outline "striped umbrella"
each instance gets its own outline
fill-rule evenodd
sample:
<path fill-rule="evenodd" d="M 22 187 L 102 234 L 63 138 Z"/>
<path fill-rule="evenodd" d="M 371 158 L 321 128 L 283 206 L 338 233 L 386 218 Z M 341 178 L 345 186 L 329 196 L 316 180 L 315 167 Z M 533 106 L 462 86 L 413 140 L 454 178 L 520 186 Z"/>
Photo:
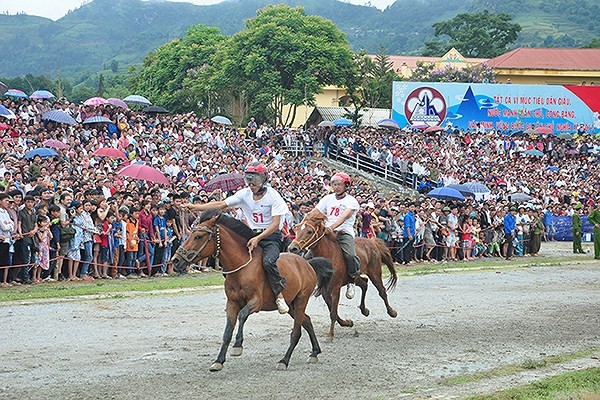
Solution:
<path fill-rule="evenodd" d="M 42 115 L 42 119 L 70 125 L 76 125 L 77 123 L 75 119 L 65 112 L 61 110 L 52 110 L 47 112 Z"/>
<path fill-rule="evenodd" d="M 106 100 L 108 103 L 113 105 L 124 109 L 127 110 L 128 108 L 127 104 L 122 100 L 117 98 L 110 98 Z"/>
<path fill-rule="evenodd" d="M 88 99 L 82 104 L 87 105 L 96 106 L 106 104 L 107 102 L 107 100 L 101 97 L 94 97 L 89 99 Z"/>
<path fill-rule="evenodd" d="M 30 98 L 35 99 L 46 99 L 53 98 L 56 96 L 55 95 L 48 91 L 44 90 L 36 90 L 38 91 L 34 91 L 31 95 Z"/>
<path fill-rule="evenodd" d="M 5 96 L 17 98 L 28 98 L 27 94 L 24 92 L 20 90 L 14 89 L 10 89 L 3 95 Z"/>
<path fill-rule="evenodd" d="M 140 95 L 130 95 L 123 99 L 124 102 L 130 104 L 144 106 L 150 106 L 152 103 L 146 98 Z"/>

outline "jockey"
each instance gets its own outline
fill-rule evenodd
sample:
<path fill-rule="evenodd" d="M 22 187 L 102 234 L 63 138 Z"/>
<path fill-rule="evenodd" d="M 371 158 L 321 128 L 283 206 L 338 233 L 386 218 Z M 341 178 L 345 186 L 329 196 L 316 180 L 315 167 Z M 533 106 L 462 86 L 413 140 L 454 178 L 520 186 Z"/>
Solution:
<path fill-rule="evenodd" d="M 281 250 L 283 218 L 289 211 L 286 203 L 278 192 L 271 187 L 266 186 L 267 180 L 267 168 L 261 162 L 253 162 L 247 165 L 244 174 L 244 179 L 248 187 L 241 189 L 223 201 L 215 201 L 204 204 L 189 204 L 185 207 L 193 211 L 203 211 L 210 208 L 224 209 L 229 207 L 240 208 L 247 224 L 258 234 L 248 241 L 247 245 L 251 252 L 257 245 L 263 248 L 263 267 L 276 298 L 276 303 L 279 313 L 284 314 L 288 312 L 289 308 L 282 294 L 285 284 L 285 278 L 280 275 L 276 263 Z"/>
<path fill-rule="evenodd" d="M 359 275 L 359 269 L 360 261 L 356 254 L 355 237 L 355 233 L 354 226 L 357 213 L 359 209 L 359 203 L 354 197 L 345 191 L 351 184 L 351 179 L 346 173 L 337 173 L 331 177 L 331 185 L 334 193 L 327 195 L 320 200 L 316 207 L 321 212 L 327 216 L 326 226 L 332 231 L 337 233 L 337 238 L 345 258 L 347 266 L 347 272 L 353 280 Z M 347 284 L 346 297 L 351 300 L 354 296 L 354 281 Z"/>

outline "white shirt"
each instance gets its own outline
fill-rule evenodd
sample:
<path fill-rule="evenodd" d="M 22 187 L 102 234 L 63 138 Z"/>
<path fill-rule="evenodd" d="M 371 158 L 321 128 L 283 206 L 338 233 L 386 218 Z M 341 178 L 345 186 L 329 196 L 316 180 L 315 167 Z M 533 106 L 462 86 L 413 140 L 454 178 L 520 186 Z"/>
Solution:
<path fill-rule="evenodd" d="M 317 205 L 316 208 L 327 216 L 327 221 L 326 226 L 331 226 L 339 219 L 346 209 L 350 209 L 353 210 L 351 217 L 344 221 L 336 230 L 345 232 L 355 237 L 354 225 L 359 207 L 358 201 L 351 195 L 347 194 L 341 199 L 337 199 L 334 192 L 322 198 Z"/>
<path fill-rule="evenodd" d="M 278 228 L 281 229 L 284 221 L 284 217 L 289 211 L 287 205 L 279 193 L 271 187 L 267 187 L 266 192 L 260 200 L 254 200 L 252 192 L 249 188 L 244 188 L 240 190 L 233 195 L 224 200 L 228 207 L 239 207 L 242 211 L 244 218 L 251 229 L 266 229 L 271 223 L 274 216 L 281 216 L 280 223 Z"/>
<path fill-rule="evenodd" d="M 0 208 L 0 235 L 4 238 L 2 242 L 5 243 L 10 243 L 10 238 L 14 232 L 15 228 L 14 223 L 7 210 L 3 208 Z"/>

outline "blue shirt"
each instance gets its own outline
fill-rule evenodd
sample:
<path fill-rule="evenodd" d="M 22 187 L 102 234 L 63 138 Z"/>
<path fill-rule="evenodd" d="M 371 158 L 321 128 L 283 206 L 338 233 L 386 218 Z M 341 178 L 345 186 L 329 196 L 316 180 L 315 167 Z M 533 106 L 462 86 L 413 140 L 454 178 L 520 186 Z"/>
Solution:
<path fill-rule="evenodd" d="M 153 226 L 156 227 L 160 239 L 163 240 L 166 238 L 166 218 L 165 216 L 161 217 L 160 216 L 156 216 L 153 220 Z"/>
<path fill-rule="evenodd" d="M 415 219 L 414 214 L 409 211 L 405 214 L 404 219 L 404 227 L 403 231 L 404 235 L 405 238 L 409 236 L 409 235 L 414 237 L 416 232 Z"/>
<path fill-rule="evenodd" d="M 516 215 L 514 216 L 509 212 L 504 218 L 504 233 L 506 234 L 510 234 L 515 231 L 516 231 Z"/>
<path fill-rule="evenodd" d="M 552 213 L 549 211 L 545 211 L 544 214 L 544 219 L 543 221 L 544 225 L 548 226 L 552 225 Z"/>

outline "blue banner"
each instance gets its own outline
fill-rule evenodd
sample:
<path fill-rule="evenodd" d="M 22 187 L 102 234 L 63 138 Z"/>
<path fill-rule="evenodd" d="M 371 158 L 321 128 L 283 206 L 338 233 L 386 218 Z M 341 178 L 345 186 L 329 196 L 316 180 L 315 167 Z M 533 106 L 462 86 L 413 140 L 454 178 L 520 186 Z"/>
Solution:
<path fill-rule="evenodd" d="M 555 234 L 554 239 L 560 241 L 573 241 L 572 226 L 572 217 L 564 216 L 553 216 L 552 218 Z M 593 240 L 593 225 L 587 221 L 587 216 L 582 216 L 582 237 L 588 241 Z M 590 236 L 586 238 L 586 234 L 590 234 Z"/>

